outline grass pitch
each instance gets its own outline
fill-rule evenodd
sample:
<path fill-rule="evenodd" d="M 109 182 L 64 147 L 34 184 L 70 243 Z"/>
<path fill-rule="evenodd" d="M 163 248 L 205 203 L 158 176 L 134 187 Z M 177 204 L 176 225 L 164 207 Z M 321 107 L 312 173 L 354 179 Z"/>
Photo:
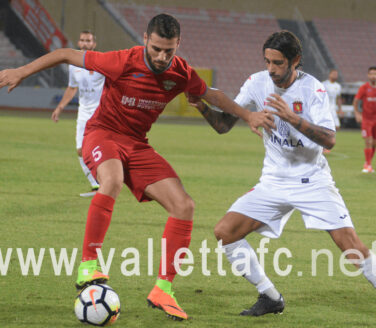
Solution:
<path fill-rule="evenodd" d="M 264 152 L 261 140 L 244 126 L 238 126 L 226 135 L 217 135 L 208 125 L 155 124 L 149 136 L 151 145 L 170 162 L 180 176 L 187 191 L 197 203 L 191 249 L 194 259 L 193 272 L 186 277 L 177 276 L 174 283 L 177 300 L 192 318 L 186 322 L 169 321 L 161 311 L 146 308 L 146 297 L 153 286 L 158 269 L 161 237 L 167 215 L 156 202 L 139 204 L 125 187 L 116 203 L 112 221 L 104 243 L 103 254 L 106 261 L 111 248 L 115 249 L 111 267 L 109 284 L 118 292 L 122 303 L 121 315 L 115 327 L 248 327 L 374 327 L 375 300 L 376 292 L 363 276 L 349 277 L 341 272 L 339 264 L 340 254 L 326 232 L 305 230 L 299 213 L 295 213 L 288 223 L 281 238 L 267 244 L 269 253 L 265 255 L 265 270 L 285 298 L 287 307 L 282 315 L 269 315 L 259 318 L 240 317 L 237 313 L 253 304 L 258 296 L 256 290 L 243 279 L 232 275 L 227 261 L 223 256 L 223 269 L 227 271 L 226 277 L 219 274 L 215 239 L 212 232 L 215 224 L 224 214 L 233 201 L 257 183 L 261 170 Z M 0 219 L 1 225 L 0 256 L 0 327 L 82 327 L 73 314 L 74 286 L 89 203 L 91 199 L 80 198 L 78 194 L 89 190 L 89 185 L 82 173 L 75 151 L 75 119 L 68 115 L 55 125 L 46 114 L 0 112 Z M 376 175 L 365 175 L 361 173 L 363 162 L 363 143 L 359 131 L 342 131 L 337 134 L 337 145 L 328 157 L 336 183 L 349 209 L 358 233 L 369 248 L 376 239 L 375 228 L 376 203 L 374 199 Z M 78 249 L 72 275 L 63 269 L 61 275 L 55 275 L 50 254 L 51 247 L 58 255 L 64 247 L 70 257 L 74 248 Z M 20 255 L 25 257 L 29 248 L 33 249 L 37 257 L 45 249 L 39 274 L 34 274 L 31 266 L 23 275 L 20 263 Z M 324 255 L 319 257 L 316 277 L 312 275 L 311 254 L 313 249 L 327 249 L 333 252 L 333 275 L 328 275 L 328 259 Z M 292 257 L 280 256 L 279 267 L 283 271 L 291 264 L 291 273 L 286 276 L 279 275 L 272 263 L 275 252 L 284 247 L 290 250 Z M 205 239 L 210 252 L 207 256 L 207 265 L 210 275 L 203 275 L 203 260 L 200 249 Z M 133 253 L 125 254 L 131 246 L 139 250 L 139 273 L 131 262 L 135 258 Z M 252 234 L 247 238 L 255 249 L 259 247 L 260 235 Z M 154 256 L 151 260 L 147 255 L 149 237 L 153 239 Z M 4 266 L 7 252 L 10 256 L 7 271 Z M 350 271 L 355 271 L 349 266 L 345 267 Z M 154 264 L 148 267 L 148 261 Z"/>

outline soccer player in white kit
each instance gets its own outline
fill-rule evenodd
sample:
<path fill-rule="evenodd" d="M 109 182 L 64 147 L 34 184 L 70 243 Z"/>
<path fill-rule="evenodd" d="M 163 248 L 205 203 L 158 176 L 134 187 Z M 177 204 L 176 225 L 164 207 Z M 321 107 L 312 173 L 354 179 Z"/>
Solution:
<path fill-rule="evenodd" d="M 376 257 L 361 241 L 355 231 L 349 212 L 333 181 L 327 161 L 322 154 L 324 148 L 331 149 L 335 143 L 335 125 L 331 116 L 328 96 L 322 84 L 312 76 L 298 70 L 302 54 L 301 44 L 297 37 L 289 31 L 281 31 L 271 35 L 266 41 L 263 47 L 263 54 L 267 70 L 251 75 L 244 84 L 235 100 L 240 106 L 256 105 L 258 111 L 273 113 L 276 128 L 269 133 L 263 130 L 263 140 L 266 151 L 262 173 L 259 183 L 248 192 L 236 200 L 225 215 L 215 226 L 215 237 L 222 241 L 226 256 L 231 263 L 236 262 L 237 271 L 246 272 L 243 277 L 256 286 L 260 296 L 257 301 L 250 309 L 242 311 L 241 315 L 259 316 L 268 313 L 278 313 L 283 311 L 285 306 L 283 297 L 266 275 L 253 249 L 245 238 L 250 233 L 255 231 L 267 237 L 278 238 L 292 213 L 296 209 L 300 211 L 306 228 L 326 230 L 341 250 L 357 250 L 347 255 L 348 259 L 357 260 L 365 277 L 376 287 L 376 270 L 372 270 L 372 263 L 376 264 Z M 220 133 L 228 131 L 235 123 L 236 117 L 213 110 L 193 97 L 189 97 L 190 103 L 198 108 L 211 125 Z M 248 272 L 245 263 L 249 263 Z"/>
<path fill-rule="evenodd" d="M 335 69 L 331 69 L 329 73 L 328 80 L 324 81 L 323 84 L 327 92 L 329 99 L 330 109 L 335 125 L 337 131 L 340 127 L 340 122 L 339 117 L 343 117 L 343 112 L 341 107 L 342 103 L 341 98 L 341 85 L 337 82 L 338 76 L 338 71 Z"/>
<path fill-rule="evenodd" d="M 82 156 L 82 144 L 86 123 L 94 113 L 99 104 L 105 79 L 103 75 L 94 71 L 89 71 L 85 69 L 71 65 L 69 65 L 69 81 L 68 86 L 60 102 L 52 114 L 51 120 L 58 122 L 60 114 L 63 110 L 73 98 L 79 89 L 79 103 L 76 130 L 76 146 L 80 164 L 85 175 L 89 181 L 92 189 L 91 192 L 81 193 L 80 196 L 85 197 L 92 197 L 98 189 L 99 185 L 84 162 Z M 91 32 L 86 30 L 81 32 L 78 42 L 79 49 L 83 51 L 88 50 L 95 50 L 96 44 L 95 35 Z"/>

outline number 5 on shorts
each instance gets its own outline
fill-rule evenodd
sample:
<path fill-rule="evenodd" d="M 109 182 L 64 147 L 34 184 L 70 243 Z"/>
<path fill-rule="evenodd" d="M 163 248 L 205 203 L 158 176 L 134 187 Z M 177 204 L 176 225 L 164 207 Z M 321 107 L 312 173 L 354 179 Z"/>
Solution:
<path fill-rule="evenodd" d="M 102 155 L 102 152 L 99 150 L 98 150 L 100 146 L 95 147 L 92 151 L 92 155 L 95 162 L 96 162 L 101 159 Z"/>

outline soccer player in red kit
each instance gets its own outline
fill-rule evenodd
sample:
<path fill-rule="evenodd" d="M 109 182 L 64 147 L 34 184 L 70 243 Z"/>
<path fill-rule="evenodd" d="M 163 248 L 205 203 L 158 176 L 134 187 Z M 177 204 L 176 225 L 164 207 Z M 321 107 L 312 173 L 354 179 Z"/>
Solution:
<path fill-rule="evenodd" d="M 365 141 L 365 147 L 364 151 L 365 157 L 365 163 L 362 172 L 367 173 L 374 173 L 371 162 L 375 152 L 376 140 L 376 67 L 373 66 L 368 69 L 368 77 L 369 81 L 361 86 L 358 91 L 354 99 L 353 104 L 354 108 L 355 118 L 358 123 L 361 123 L 362 135 Z M 359 112 L 359 101 L 362 101 L 362 113 Z"/>
<path fill-rule="evenodd" d="M 190 245 L 194 206 L 194 202 L 185 191 L 179 178 L 172 168 L 148 143 L 146 135 L 152 124 L 162 112 L 168 102 L 181 92 L 200 97 L 227 113 L 240 117 L 248 123 L 254 133 L 261 134 L 256 128 L 263 127 L 269 131 L 274 125 L 272 116 L 266 112 L 254 113 L 244 109 L 234 102 L 219 90 L 208 88 L 184 59 L 175 55 L 180 41 L 180 25 L 174 17 L 166 14 L 160 14 L 151 19 L 144 37 L 144 46 L 137 46 L 130 49 L 104 53 L 92 51 L 81 52 L 71 49 L 59 49 L 39 58 L 25 66 L 0 72 L 0 87 L 8 86 L 9 92 L 25 78 L 41 70 L 63 63 L 67 63 L 103 74 L 106 78 L 100 104 L 92 118 L 87 122 L 82 150 L 84 161 L 100 184 L 100 188 L 93 198 L 89 208 L 83 246 L 82 261 L 78 270 L 77 288 L 82 288 L 88 284 L 107 281 L 109 277 L 101 272 L 97 265 L 97 254 L 96 249 L 101 247 L 110 222 L 115 201 L 125 183 L 140 202 L 144 201 L 155 200 L 163 206 L 169 214 L 163 235 L 166 240 L 166 273 L 160 265 L 157 282 L 147 298 L 149 304 L 162 310 L 175 319 L 188 319 L 187 315 L 178 304 L 171 290 L 171 284 L 176 274 L 174 259 L 176 251 L 181 248 L 186 248 Z"/>

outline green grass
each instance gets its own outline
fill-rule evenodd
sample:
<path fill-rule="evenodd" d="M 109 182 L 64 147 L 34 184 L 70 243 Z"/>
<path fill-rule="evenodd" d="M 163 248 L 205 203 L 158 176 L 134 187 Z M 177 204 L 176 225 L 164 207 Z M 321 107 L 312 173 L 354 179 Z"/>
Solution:
<path fill-rule="evenodd" d="M 106 237 L 103 252 L 106 259 L 111 247 L 116 249 L 112 263 L 110 285 L 119 293 L 122 304 L 122 313 L 116 326 L 123 327 L 302 327 L 374 327 L 374 307 L 375 291 L 363 276 L 347 277 L 339 269 L 339 253 L 327 233 L 305 229 L 299 214 L 295 213 L 288 223 L 281 238 L 270 242 L 265 259 L 266 272 L 286 299 L 286 308 L 283 316 L 270 315 L 259 318 L 240 317 L 237 313 L 253 304 L 257 297 L 257 291 L 243 279 L 230 275 L 227 260 L 223 258 L 224 268 L 228 274 L 224 278 L 217 273 L 217 256 L 214 252 L 216 244 L 212 229 L 235 199 L 251 188 L 258 180 L 261 170 L 264 150 L 260 139 L 243 126 L 236 127 L 229 134 L 220 136 L 206 125 L 160 124 L 154 126 L 149 136 L 152 144 L 173 166 L 180 176 L 186 189 L 196 203 L 196 210 L 191 248 L 195 260 L 193 273 L 187 277 L 177 277 L 174 282 L 177 298 L 192 319 L 187 322 L 178 323 L 167 319 L 162 312 L 146 308 L 146 296 L 153 286 L 158 268 L 160 248 L 159 242 L 167 216 L 163 209 L 155 202 L 139 204 L 125 187 L 115 206 L 112 222 Z M 12 248 L 13 252 L 7 274 L 0 277 L 0 327 L 82 327 L 73 314 L 74 286 L 88 207 L 91 199 L 80 198 L 78 194 L 88 190 L 89 186 L 81 171 L 75 152 L 74 134 L 75 122 L 71 115 L 56 124 L 49 120 L 47 114 L 13 113 L 0 111 L 0 219 L 1 227 L 0 248 L 4 260 L 7 249 Z M 328 157 L 334 177 L 351 214 L 360 237 L 369 247 L 375 239 L 375 175 L 365 175 L 360 172 L 363 164 L 363 143 L 359 131 L 340 131 L 337 136 L 337 145 Z M 72 276 L 54 276 L 48 248 L 66 248 L 70 256 L 74 247 L 79 249 Z M 18 261 L 16 248 L 21 248 L 25 256 L 27 248 L 33 248 L 38 255 L 40 248 L 46 249 L 40 274 L 23 276 Z M 125 276 L 121 273 L 122 251 L 130 246 L 140 250 L 140 276 Z M 319 257 L 318 276 L 311 276 L 311 250 L 324 248 L 334 252 L 334 275 L 329 278 L 325 256 Z M 272 266 L 274 251 L 285 246 L 294 256 L 288 260 L 283 254 L 280 259 L 281 270 L 289 264 L 293 266 L 291 274 L 285 277 L 279 276 Z M 202 276 L 200 249 L 203 240 L 207 240 L 211 252 L 208 256 L 208 267 L 211 271 L 211 276 Z M 147 276 L 147 238 L 154 238 L 154 276 Z M 261 236 L 254 234 L 247 238 L 256 250 Z"/>

